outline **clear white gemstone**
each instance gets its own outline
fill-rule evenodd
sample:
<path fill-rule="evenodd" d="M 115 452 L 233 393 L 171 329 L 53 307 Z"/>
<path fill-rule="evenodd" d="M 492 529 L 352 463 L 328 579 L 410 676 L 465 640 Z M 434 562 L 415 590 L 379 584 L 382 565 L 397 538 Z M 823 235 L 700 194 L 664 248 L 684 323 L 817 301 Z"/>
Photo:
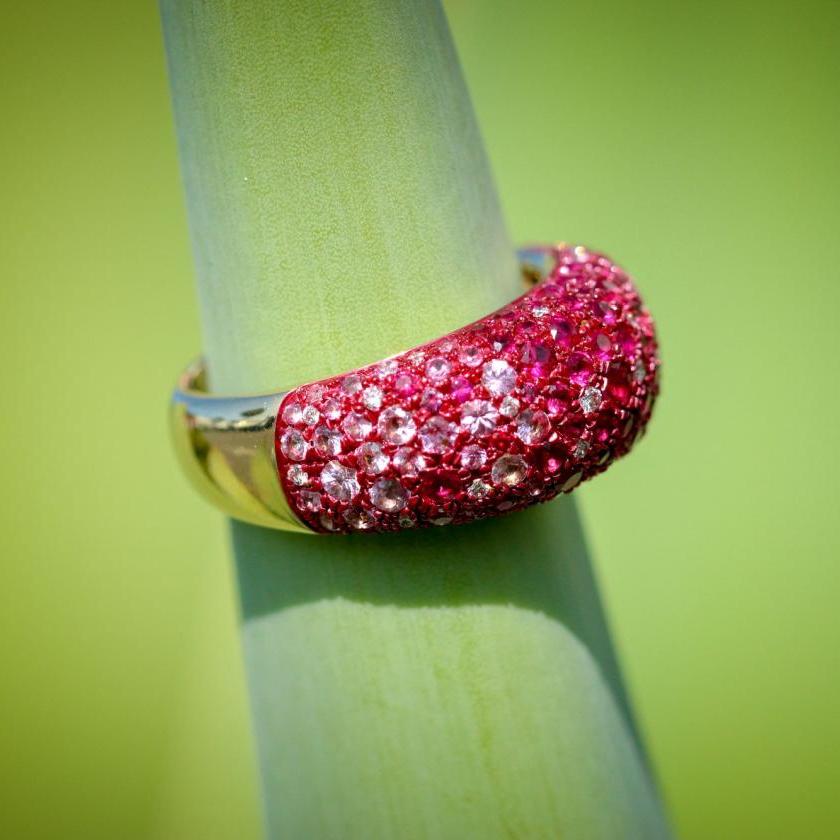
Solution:
<path fill-rule="evenodd" d="M 285 456 L 291 460 L 298 461 L 304 460 L 308 451 L 309 445 L 301 432 L 295 429 L 287 429 L 281 437 L 281 450 Z"/>
<path fill-rule="evenodd" d="M 633 370 L 633 377 L 636 382 L 642 382 L 645 377 L 647 372 L 646 367 L 643 361 L 640 358 L 636 363 Z"/>
<path fill-rule="evenodd" d="M 531 445 L 539 442 L 547 436 L 550 430 L 550 422 L 546 413 L 542 411 L 529 409 L 521 413 L 518 417 L 516 423 L 516 436 L 525 443 Z"/>
<path fill-rule="evenodd" d="M 522 482 L 527 474 L 527 465 L 524 459 L 518 455 L 508 454 L 500 457 L 494 463 L 491 472 L 491 477 L 494 483 L 510 486 L 516 485 Z"/>
<path fill-rule="evenodd" d="M 416 433 L 416 425 L 410 414 L 398 407 L 391 407 L 384 410 L 381 414 L 378 421 L 378 429 L 380 437 L 387 443 L 395 445 L 406 444 L 414 438 Z"/>
<path fill-rule="evenodd" d="M 493 359 L 484 364 L 482 370 L 482 382 L 485 388 L 494 396 L 502 396 L 511 392 L 516 384 L 516 374 L 513 368 L 505 361 L 501 359 Z"/>
<path fill-rule="evenodd" d="M 491 402 L 484 400 L 473 400 L 465 403 L 461 409 L 461 426 L 474 436 L 484 436 L 490 433 L 495 429 L 499 414 Z"/>
<path fill-rule="evenodd" d="M 485 498 L 488 494 L 490 490 L 490 486 L 480 479 L 475 479 L 470 485 L 468 489 L 468 495 L 473 498 L 480 499 Z"/>
<path fill-rule="evenodd" d="M 588 386 L 582 390 L 579 398 L 579 402 L 584 413 L 589 414 L 597 410 L 600 406 L 602 402 L 602 392 L 597 388 L 593 386 Z"/>
<path fill-rule="evenodd" d="M 302 415 L 303 422 L 307 425 L 312 426 L 316 424 L 320 418 L 320 414 L 317 408 L 311 405 L 308 405 L 303 408 Z"/>
<path fill-rule="evenodd" d="M 612 346 L 612 343 L 608 336 L 604 334 L 599 334 L 596 339 L 597 346 L 601 351 L 606 352 L 610 350 Z"/>
<path fill-rule="evenodd" d="M 399 517 L 398 521 L 401 528 L 412 528 L 416 526 L 416 520 L 411 514 L 407 513 L 402 513 Z"/>
<path fill-rule="evenodd" d="M 460 457 L 461 466 L 467 469 L 473 470 L 480 469 L 486 463 L 487 457 L 485 450 L 476 445 L 468 445 L 462 449 Z"/>
<path fill-rule="evenodd" d="M 313 438 L 313 443 L 316 450 L 319 454 L 326 456 L 335 456 L 341 453 L 342 445 L 342 439 L 341 434 L 338 430 L 334 430 L 324 426 L 319 426 L 315 431 Z"/>
<path fill-rule="evenodd" d="M 384 378 L 396 372 L 398 368 L 398 361 L 391 359 L 383 362 L 379 367 L 377 372 L 380 378 Z"/>
<path fill-rule="evenodd" d="M 369 442 L 362 445 L 356 449 L 355 454 L 358 465 L 367 473 L 371 475 L 376 475 L 381 473 L 388 467 L 389 461 L 389 457 L 383 452 L 381 446 L 377 443 L 373 442 Z"/>
<path fill-rule="evenodd" d="M 421 397 L 421 407 L 422 407 L 430 411 L 438 411 L 443 400 L 443 394 L 439 391 L 432 388 L 425 389 Z"/>
<path fill-rule="evenodd" d="M 422 454 L 411 448 L 407 447 L 402 447 L 395 452 L 392 459 L 394 465 L 401 474 L 407 476 L 414 476 L 426 468 L 427 464 L 426 460 Z"/>
<path fill-rule="evenodd" d="M 305 486 L 309 481 L 307 472 L 303 467 L 297 464 L 291 466 L 287 472 L 287 478 L 294 486 Z"/>
<path fill-rule="evenodd" d="M 574 450 L 574 457 L 579 460 L 585 457 L 590 447 L 589 442 L 585 440 L 581 439 L 577 441 Z"/>
<path fill-rule="evenodd" d="M 546 315 L 549 311 L 546 307 L 542 306 L 537 306 L 532 311 L 535 317 L 542 317 Z"/>
<path fill-rule="evenodd" d="M 379 409 L 382 403 L 382 392 L 380 388 L 376 386 L 369 386 L 362 392 L 362 400 L 364 404 L 368 409 L 375 410 Z"/>
<path fill-rule="evenodd" d="M 502 400 L 499 411 L 504 416 L 508 418 L 513 418 L 519 413 L 520 403 L 518 399 L 510 395 L 508 395 Z"/>
<path fill-rule="evenodd" d="M 452 517 L 448 516 L 442 516 L 431 519 L 432 524 L 439 526 L 444 526 L 450 524 L 452 521 Z"/>
<path fill-rule="evenodd" d="M 466 366 L 473 368 L 478 366 L 483 359 L 483 354 L 480 348 L 472 344 L 461 349 L 459 356 L 460 362 Z"/>
<path fill-rule="evenodd" d="M 408 497 L 408 492 L 396 479 L 379 478 L 369 490 L 369 498 L 376 508 L 384 512 L 395 512 L 403 509 L 407 503 Z"/>
<path fill-rule="evenodd" d="M 340 416 L 341 410 L 339 402 L 335 399 L 329 398 L 322 404 L 322 414 L 328 419 L 335 420 Z"/>
<path fill-rule="evenodd" d="M 300 494 L 301 504 L 304 510 L 315 513 L 320 512 L 322 508 L 322 501 L 321 494 L 315 491 L 304 490 Z"/>
<path fill-rule="evenodd" d="M 327 463 L 320 473 L 320 479 L 325 492 L 336 501 L 349 501 L 359 493 L 360 488 L 356 471 L 343 465 L 339 462 L 332 460 Z"/>
<path fill-rule="evenodd" d="M 350 411 L 341 424 L 344 431 L 351 439 L 358 441 L 365 440 L 370 434 L 372 430 L 372 423 L 364 415 Z"/>
<path fill-rule="evenodd" d="M 430 418 L 420 430 L 419 435 L 423 452 L 440 454 L 448 450 L 451 445 L 453 437 L 453 428 L 451 423 L 441 416 L 437 415 Z"/>
<path fill-rule="evenodd" d="M 342 379 L 341 388 L 344 393 L 351 396 L 360 392 L 362 388 L 362 381 L 360 376 L 356 374 L 351 374 Z"/>
<path fill-rule="evenodd" d="M 353 528 L 359 530 L 363 530 L 371 528 L 375 523 L 375 519 L 371 514 L 364 510 L 359 508 L 351 507 L 346 510 L 343 515 L 346 522 Z"/>
<path fill-rule="evenodd" d="M 428 377 L 435 381 L 439 381 L 445 378 L 448 374 L 450 370 L 450 364 L 444 357 L 434 357 L 427 362 L 425 370 Z"/>
<path fill-rule="evenodd" d="M 283 407 L 282 418 L 287 424 L 296 425 L 302 423 L 302 409 L 300 405 L 296 403 L 290 403 Z"/>

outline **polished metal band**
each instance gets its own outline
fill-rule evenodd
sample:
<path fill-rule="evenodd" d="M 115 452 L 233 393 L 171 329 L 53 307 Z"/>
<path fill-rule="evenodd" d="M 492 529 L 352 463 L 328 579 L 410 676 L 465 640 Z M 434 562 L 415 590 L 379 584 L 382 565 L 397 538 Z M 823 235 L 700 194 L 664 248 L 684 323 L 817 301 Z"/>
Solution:
<path fill-rule="evenodd" d="M 286 392 L 232 397 L 214 395 L 206 392 L 204 360 L 197 360 L 183 373 L 173 394 L 170 417 L 176 452 L 186 474 L 195 487 L 207 500 L 232 517 L 262 526 L 307 533 L 313 533 L 292 512 L 278 480 L 274 442 L 274 431 L 277 412 Z"/>

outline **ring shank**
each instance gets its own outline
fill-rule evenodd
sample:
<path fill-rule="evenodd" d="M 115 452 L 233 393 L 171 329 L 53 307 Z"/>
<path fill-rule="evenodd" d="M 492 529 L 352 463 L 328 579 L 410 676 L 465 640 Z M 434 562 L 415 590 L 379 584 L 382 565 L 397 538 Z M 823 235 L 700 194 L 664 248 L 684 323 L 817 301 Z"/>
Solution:
<path fill-rule="evenodd" d="M 278 481 L 274 442 L 274 433 L 277 411 L 286 392 L 249 396 L 229 397 L 209 394 L 204 391 L 206 375 L 203 360 L 197 360 L 183 373 L 173 394 L 170 410 L 170 422 L 177 456 L 190 481 L 207 500 L 232 517 L 265 527 L 307 533 L 313 532 L 293 514 Z"/>

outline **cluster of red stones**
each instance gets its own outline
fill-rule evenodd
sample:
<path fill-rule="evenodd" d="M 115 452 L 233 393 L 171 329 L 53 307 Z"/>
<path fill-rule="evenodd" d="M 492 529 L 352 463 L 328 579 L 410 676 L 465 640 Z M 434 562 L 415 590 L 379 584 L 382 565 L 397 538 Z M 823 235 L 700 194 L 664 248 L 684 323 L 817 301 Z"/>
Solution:
<path fill-rule="evenodd" d="M 282 485 L 294 513 L 313 530 L 321 532 L 384 531 L 471 521 L 551 499 L 601 471 L 628 450 L 645 429 L 657 391 L 658 356 L 653 323 L 629 277 L 607 258 L 584 248 L 539 248 L 523 253 L 526 264 L 549 260 L 546 276 L 532 290 L 491 315 L 433 342 L 354 372 L 296 388 L 281 402 L 276 425 L 276 458 Z"/>

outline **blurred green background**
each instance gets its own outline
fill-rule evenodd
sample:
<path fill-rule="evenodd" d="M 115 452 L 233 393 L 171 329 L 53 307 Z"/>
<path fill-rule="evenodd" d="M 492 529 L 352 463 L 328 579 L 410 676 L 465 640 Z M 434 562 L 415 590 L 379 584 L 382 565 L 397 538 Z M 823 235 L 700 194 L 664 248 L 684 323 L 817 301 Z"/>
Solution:
<path fill-rule="evenodd" d="M 661 326 L 665 390 L 649 435 L 636 454 L 578 493 L 627 677 L 676 827 L 683 840 L 840 837 L 840 625 L 837 312 L 840 307 L 840 14 L 835 3 L 569 3 L 454 0 L 446 4 L 515 240 L 559 237 L 587 241 L 612 253 L 636 275 Z M 201 344 L 157 10 L 152 4 L 79 1 L 4 5 L 0 20 L 0 357 L 3 484 L 0 494 L 0 836 L 4 838 L 207 838 L 257 840 L 259 820 L 225 523 L 188 491 L 170 456 L 163 411 L 173 375 Z"/>

